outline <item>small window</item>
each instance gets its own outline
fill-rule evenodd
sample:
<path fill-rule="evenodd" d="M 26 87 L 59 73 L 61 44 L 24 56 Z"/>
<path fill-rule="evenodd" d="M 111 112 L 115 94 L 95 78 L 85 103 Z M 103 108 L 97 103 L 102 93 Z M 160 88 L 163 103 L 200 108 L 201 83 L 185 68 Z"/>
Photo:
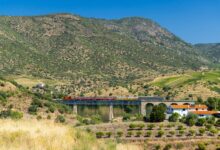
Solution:
<path fill-rule="evenodd" d="M 196 108 L 196 111 L 198 111 L 198 108 Z"/>
<path fill-rule="evenodd" d="M 185 109 L 182 110 L 185 111 Z"/>

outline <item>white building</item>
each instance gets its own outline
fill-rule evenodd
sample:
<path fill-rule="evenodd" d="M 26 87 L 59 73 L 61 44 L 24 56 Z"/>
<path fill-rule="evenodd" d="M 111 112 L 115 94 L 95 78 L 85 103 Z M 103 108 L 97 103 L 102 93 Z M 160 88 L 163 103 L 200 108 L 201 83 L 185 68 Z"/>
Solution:
<path fill-rule="evenodd" d="M 195 113 L 197 111 L 203 112 L 207 112 L 208 111 L 207 108 L 209 108 L 205 105 L 171 105 L 170 107 L 169 105 L 167 112 L 168 114 L 177 113 L 181 116 L 185 116 L 189 113 L 192 112 L 190 113 Z"/>

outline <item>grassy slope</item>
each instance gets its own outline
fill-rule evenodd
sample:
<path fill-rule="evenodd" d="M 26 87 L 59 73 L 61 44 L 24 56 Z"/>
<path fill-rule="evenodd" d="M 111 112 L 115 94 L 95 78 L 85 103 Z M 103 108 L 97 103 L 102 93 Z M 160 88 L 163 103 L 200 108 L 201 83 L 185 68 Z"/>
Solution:
<path fill-rule="evenodd" d="M 205 72 L 192 72 L 180 75 L 167 76 L 163 77 L 156 78 L 153 82 L 150 83 L 151 85 L 162 88 L 168 86 L 169 88 L 170 86 L 172 90 L 176 90 L 178 91 L 178 95 L 176 97 L 181 99 L 186 97 L 191 94 L 193 94 L 193 98 L 202 97 L 205 99 L 207 99 L 209 97 L 220 97 L 220 91 L 219 93 L 220 85 L 220 71 L 209 71 Z"/>

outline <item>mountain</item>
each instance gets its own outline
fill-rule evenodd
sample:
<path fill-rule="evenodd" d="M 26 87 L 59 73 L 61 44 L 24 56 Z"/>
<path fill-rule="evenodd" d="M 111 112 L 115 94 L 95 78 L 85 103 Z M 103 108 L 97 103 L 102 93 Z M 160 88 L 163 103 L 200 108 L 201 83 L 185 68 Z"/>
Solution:
<path fill-rule="evenodd" d="M 205 57 L 201 56 L 193 46 L 185 42 L 156 23 L 148 19 L 133 17 L 116 20 L 110 20 L 87 18 L 69 14 L 56 14 L 52 15 L 27 17 L 14 17 L 4 16 L 0 17 L 0 64 L 1 74 L 25 74 L 47 78 L 73 79 L 83 81 L 91 78 L 93 82 L 106 81 L 115 84 L 122 81 L 127 83 L 139 78 L 186 69 L 197 69 L 201 66 L 206 65 L 210 62 Z"/>
<path fill-rule="evenodd" d="M 195 47 L 199 49 L 203 54 L 207 56 L 214 62 L 220 63 L 220 43 L 212 43 L 210 44 L 196 44 Z"/>

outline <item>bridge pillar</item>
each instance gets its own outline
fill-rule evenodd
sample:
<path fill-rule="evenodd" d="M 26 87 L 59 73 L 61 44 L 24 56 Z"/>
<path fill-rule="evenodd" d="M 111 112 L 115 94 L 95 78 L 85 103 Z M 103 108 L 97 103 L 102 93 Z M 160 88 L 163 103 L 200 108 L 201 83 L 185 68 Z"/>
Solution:
<path fill-rule="evenodd" d="M 112 121 L 114 117 L 113 112 L 113 106 L 114 105 L 110 104 L 109 109 L 109 121 Z"/>
<path fill-rule="evenodd" d="M 145 102 L 141 102 L 140 109 L 140 113 L 144 116 L 146 116 L 146 103 Z"/>
<path fill-rule="evenodd" d="M 73 113 L 76 114 L 77 114 L 77 105 L 73 105 Z"/>

